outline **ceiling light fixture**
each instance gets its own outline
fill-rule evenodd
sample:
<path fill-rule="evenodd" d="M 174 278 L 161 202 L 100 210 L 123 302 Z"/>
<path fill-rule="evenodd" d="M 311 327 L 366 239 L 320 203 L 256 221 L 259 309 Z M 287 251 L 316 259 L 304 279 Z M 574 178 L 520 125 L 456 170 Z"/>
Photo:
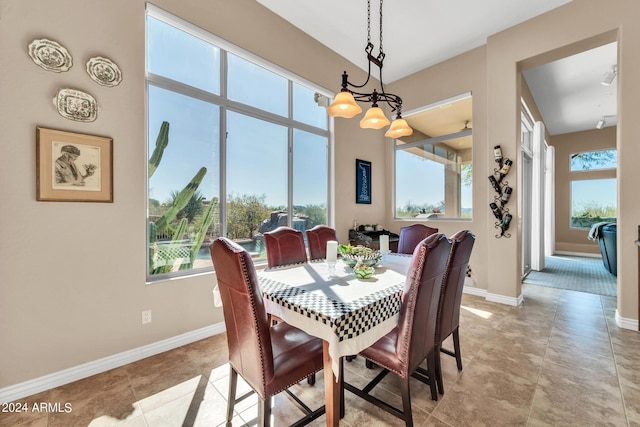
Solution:
<path fill-rule="evenodd" d="M 395 138 L 412 135 L 413 130 L 401 116 L 402 100 L 398 95 L 385 92 L 383 83 L 382 74 L 383 63 L 385 56 L 383 49 L 382 22 L 382 10 L 383 0 L 380 0 L 380 38 L 379 53 L 375 57 L 372 53 L 374 46 L 371 42 L 371 21 L 370 0 L 367 0 L 367 44 L 365 48 L 368 61 L 368 73 L 366 81 L 360 85 L 355 85 L 348 81 L 348 74 L 344 70 L 342 77 L 341 91 L 336 96 L 333 102 L 328 109 L 328 114 L 333 117 L 351 118 L 362 112 L 362 108 L 356 102 L 371 104 L 371 106 L 360 123 L 360 128 L 380 129 L 390 124 L 382 109 L 378 106 L 378 102 L 385 102 L 397 116 L 384 136 Z M 371 77 L 372 63 L 379 68 L 380 93 L 375 88 L 370 94 L 356 91 L 366 86 Z"/>
<path fill-rule="evenodd" d="M 603 128 L 606 122 L 604 117 L 598 121 L 596 127 L 596 129 L 600 129 L 599 130 Z"/>
<path fill-rule="evenodd" d="M 611 71 L 605 74 L 604 78 L 601 83 L 603 85 L 607 86 L 611 85 L 617 74 L 617 65 L 613 65 L 611 66 L 612 70 Z"/>

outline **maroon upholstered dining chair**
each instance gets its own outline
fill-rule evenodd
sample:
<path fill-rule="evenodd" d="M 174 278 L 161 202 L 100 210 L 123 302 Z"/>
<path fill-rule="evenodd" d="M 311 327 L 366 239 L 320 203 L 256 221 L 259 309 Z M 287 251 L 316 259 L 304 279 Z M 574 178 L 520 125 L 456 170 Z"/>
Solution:
<path fill-rule="evenodd" d="M 420 224 L 413 224 L 413 225 L 402 227 L 400 231 L 397 253 L 404 254 L 412 254 L 416 246 L 424 239 L 429 236 L 438 232 L 438 229 Z"/>
<path fill-rule="evenodd" d="M 326 258 L 326 247 L 327 241 L 338 241 L 335 229 L 325 225 L 316 225 L 316 226 L 306 231 L 309 250 L 309 259 L 312 260 L 322 259 Z"/>
<path fill-rule="evenodd" d="M 404 420 L 407 426 L 413 426 L 409 382 L 412 376 L 429 385 L 433 401 L 438 399 L 435 380 L 435 335 L 438 305 L 442 283 L 451 247 L 450 241 L 442 234 L 434 234 L 418 244 L 413 254 L 404 288 L 398 325 L 389 333 L 364 350 L 359 354 L 384 369 L 369 384 L 361 390 L 344 381 L 344 387 L 348 390 L 388 412 Z M 401 383 L 401 390 L 403 405 L 402 411 L 368 393 L 387 375 L 389 371 L 399 376 Z M 427 370 L 418 367 L 427 358 Z"/>
<path fill-rule="evenodd" d="M 435 371 L 439 394 L 444 394 L 440 357 L 440 352 L 455 357 L 458 370 L 462 370 L 462 363 L 459 338 L 459 322 L 461 302 L 467 267 L 476 237 L 468 230 L 462 230 L 453 235 L 451 239 L 452 245 L 443 281 L 439 304 L 435 342 L 437 349 L 435 353 L 436 360 Z M 452 334 L 454 351 L 442 348 L 442 342 Z"/>
<path fill-rule="evenodd" d="M 269 426 L 271 410 L 270 398 L 294 384 L 323 368 L 323 358 L 322 341 L 284 322 L 270 327 L 252 259 L 248 252 L 231 240 L 221 237 L 215 240 L 211 248 L 211 257 L 214 265 L 223 306 L 224 319 L 226 327 L 230 369 L 229 390 L 227 410 L 227 426 L 232 421 L 235 402 L 243 399 L 253 392 L 259 395 L 259 426 Z M 237 378 L 239 374 L 253 389 L 248 393 L 236 399 Z M 322 415 L 326 409 L 322 407 L 304 416 L 305 423 Z"/>
<path fill-rule="evenodd" d="M 266 246 L 268 266 L 271 267 L 306 262 L 307 256 L 302 232 L 286 226 L 281 226 L 270 232 L 263 233 Z"/>

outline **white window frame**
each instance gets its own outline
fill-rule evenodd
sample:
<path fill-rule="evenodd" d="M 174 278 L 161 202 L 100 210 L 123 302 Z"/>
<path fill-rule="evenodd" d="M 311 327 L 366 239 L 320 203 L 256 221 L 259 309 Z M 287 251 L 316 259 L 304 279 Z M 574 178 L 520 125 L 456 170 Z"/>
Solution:
<path fill-rule="evenodd" d="M 219 142 L 220 156 L 219 180 L 220 214 L 221 235 L 227 235 L 226 212 L 227 193 L 226 172 L 226 112 L 233 111 L 251 117 L 284 126 L 289 129 L 288 136 L 288 219 L 290 227 L 293 216 L 293 128 L 328 138 L 327 204 L 327 223 L 331 226 L 335 225 L 334 160 L 334 126 L 333 119 L 328 117 L 327 129 L 322 129 L 293 119 L 293 83 L 300 84 L 322 96 L 331 99 L 335 95 L 330 91 L 296 75 L 198 27 L 147 2 L 147 15 L 212 44 L 220 49 L 220 96 L 147 71 L 149 66 L 145 62 L 145 91 L 147 122 L 148 118 L 149 86 L 153 86 L 217 105 L 220 109 L 220 138 Z M 285 117 L 241 103 L 226 98 L 226 88 L 227 70 L 226 63 L 227 53 L 233 54 L 288 79 L 288 113 Z M 147 255 L 146 275 L 148 284 L 180 277 L 187 277 L 213 271 L 213 267 L 187 270 L 156 275 L 150 275 Z M 147 224 L 149 219 L 148 178 L 146 183 L 147 195 Z M 148 134 L 147 129 L 146 142 L 149 149 L 149 139 L 155 137 Z M 146 232 L 146 246 L 147 252 L 149 237 Z M 267 260 L 259 260 L 257 264 L 265 263 Z"/>

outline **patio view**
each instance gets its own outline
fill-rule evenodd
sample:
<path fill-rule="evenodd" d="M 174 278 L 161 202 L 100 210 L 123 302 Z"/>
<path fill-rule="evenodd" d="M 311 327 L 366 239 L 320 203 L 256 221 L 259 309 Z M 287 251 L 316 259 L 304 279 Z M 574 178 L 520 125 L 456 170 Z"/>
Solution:
<path fill-rule="evenodd" d="M 149 154 L 148 195 L 148 279 L 190 274 L 195 270 L 212 269 L 208 248 L 215 238 L 224 236 L 241 244 L 256 258 L 266 258 L 262 234 L 283 224 L 301 230 L 327 223 L 329 130 L 327 112 L 317 101 L 323 96 L 313 84 L 294 79 L 283 70 L 266 69 L 246 52 L 224 50 L 225 42 L 212 36 L 204 37 L 150 16 L 148 20 L 148 148 Z M 198 67 L 187 66 L 193 58 L 198 58 Z"/>
<path fill-rule="evenodd" d="M 186 266 L 196 269 L 212 267 L 209 247 L 216 238 L 221 236 L 220 224 L 211 224 L 203 231 L 204 212 L 213 205 L 212 217 L 219 217 L 219 200 L 205 200 L 199 192 L 192 196 L 186 207 L 181 210 L 163 232 L 156 235 L 156 242 L 150 245 L 150 253 L 155 253 L 154 267 L 167 266 L 153 274 L 167 273 L 184 270 Z M 264 203 L 265 196 L 245 195 L 229 198 L 227 205 L 227 237 L 244 247 L 255 259 L 266 259 L 266 249 L 264 243 L 264 233 L 288 224 L 288 213 L 280 207 L 269 207 Z M 309 206 L 296 206 L 292 220 L 292 227 L 297 230 L 304 231 L 320 224 L 326 224 L 326 206 L 311 205 Z M 174 200 L 161 204 L 157 200 L 149 201 L 154 207 L 150 216 L 151 222 L 159 218 L 171 208 Z M 180 224 L 184 218 L 188 221 L 186 230 L 180 230 Z M 194 242 L 199 245 L 193 254 L 191 249 Z M 201 231 L 204 237 L 200 243 L 198 236 Z"/>
<path fill-rule="evenodd" d="M 395 217 L 399 219 L 472 218 L 473 137 L 472 132 L 472 93 L 465 93 L 425 107 L 416 113 L 404 115 L 410 126 L 423 130 L 409 136 L 396 139 L 394 143 L 395 159 Z M 415 183 L 428 183 L 428 185 L 415 185 Z"/>

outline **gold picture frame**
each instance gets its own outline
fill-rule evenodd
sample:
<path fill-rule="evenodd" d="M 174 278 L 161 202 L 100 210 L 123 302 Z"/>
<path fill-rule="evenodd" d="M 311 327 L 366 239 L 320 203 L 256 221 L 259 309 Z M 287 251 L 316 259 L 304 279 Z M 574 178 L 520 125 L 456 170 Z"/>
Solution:
<path fill-rule="evenodd" d="M 37 127 L 36 138 L 36 192 L 38 201 L 106 202 L 113 203 L 113 142 L 111 138 Z"/>

